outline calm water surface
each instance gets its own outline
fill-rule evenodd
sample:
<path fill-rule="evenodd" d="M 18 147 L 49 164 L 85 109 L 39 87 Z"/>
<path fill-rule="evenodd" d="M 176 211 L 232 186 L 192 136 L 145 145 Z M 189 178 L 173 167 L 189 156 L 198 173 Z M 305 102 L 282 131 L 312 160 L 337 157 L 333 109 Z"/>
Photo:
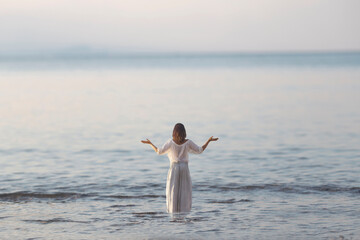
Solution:
<path fill-rule="evenodd" d="M 213 63 L 209 65 L 175 67 L 164 63 L 145 67 L 105 67 L 78 68 L 64 64 L 59 68 L 34 66 L 21 68 L 3 67 L 0 76 L 0 239 L 259 239 L 360 239 L 360 63 L 325 64 L 318 67 L 296 66 L 296 61 L 290 66 L 257 65 L 237 67 Z M 193 183 L 193 208 L 191 213 L 184 215 L 171 215 L 166 213 L 165 184 L 169 162 L 166 156 L 157 156 L 149 146 L 140 143 L 140 139 L 149 138 L 157 145 L 161 145 L 170 137 L 173 126 L 178 122 L 185 123 L 189 138 L 201 145 L 212 135 L 221 138 L 200 155 L 191 155 L 189 165 Z M 15 66 L 13 62 L 2 65 Z"/>

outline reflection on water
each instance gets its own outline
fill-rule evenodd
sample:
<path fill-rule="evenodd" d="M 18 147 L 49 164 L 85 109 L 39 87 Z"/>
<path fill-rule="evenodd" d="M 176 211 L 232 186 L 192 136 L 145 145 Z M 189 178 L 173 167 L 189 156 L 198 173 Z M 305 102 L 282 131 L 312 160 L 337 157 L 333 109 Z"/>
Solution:
<path fill-rule="evenodd" d="M 143 69 L 105 69 L 99 70 L 3 71 L 0 77 L 0 213 L 0 230 L 8 240 L 21 237 L 53 239 L 116 239 L 120 236 L 126 238 L 191 238 L 195 239 L 218 238 L 230 239 L 247 238 L 285 238 L 359 238 L 359 217 L 360 123 L 360 72 L 358 68 L 313 69 L 301 68 L 203 68 L 199 69 L 147 68 Z M 171 135 L 172 126 L 178 122 L 185 123 L 189 137 L 200 145 L 211 135 L 220 137 L 219 141 L 211 144 L 202 155 L 191 155 L 189 165 L 193 183 L 193 208 L 190 214 L 169 215 L 165 207 L 165 183 L 169 162 L 165 156 L 158 156 L 139 141 L 148 137 L 157 145 L 163 144 Z"/>

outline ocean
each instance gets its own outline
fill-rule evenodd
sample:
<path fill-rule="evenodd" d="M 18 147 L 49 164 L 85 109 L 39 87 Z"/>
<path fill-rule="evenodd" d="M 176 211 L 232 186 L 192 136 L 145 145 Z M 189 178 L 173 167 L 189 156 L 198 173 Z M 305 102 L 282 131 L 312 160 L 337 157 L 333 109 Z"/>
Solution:
<path fill-rule="evenodd" d="M 96 55 L 1 56 L 0 62 L 0 239 L 360 239 L 360 52 L 326 53 L 280 53 L 208 54 L 196 53 Z M 189 165 L 193 186 L 193 208 L 189 214 L 170 214 L 166 212 L 165 187 L 169 161 L 166 156 L 159 156 L 147 145 L 139 141 L 148 138 L 158 147 L 171 137 L 173 127 L 178 121 L 185 125 L 188 137 L 201 146 L 210 136 L 219 137 L 218 142 L 212 142 L 201 155 L 190 155 Z"/>

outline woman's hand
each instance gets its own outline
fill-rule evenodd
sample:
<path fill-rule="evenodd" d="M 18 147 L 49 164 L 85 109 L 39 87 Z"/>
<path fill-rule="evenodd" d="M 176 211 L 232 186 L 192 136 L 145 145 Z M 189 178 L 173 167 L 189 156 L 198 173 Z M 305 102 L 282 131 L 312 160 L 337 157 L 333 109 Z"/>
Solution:
<path fill-rule="evenodd" d="M 141 142 L 145 144 L 149 144 L 154 150 L 156 153 L 158 151 L 157 147 L 148 139 L 144 140 L 141 140 Z"/>
<path fill-rule="evenodd" d="M 211 141 L 216 141 L 219 139 L 217 138 L 213 138 L 213 137 L 212 135 L 202 147 L 203 150 L 205 150 L 208 145 Z"/>
<path fill-rule="evenodd" d="M 148 139 L 144 140 L 141 140 L 142 143 L 147 144 L 152 144 L 150 140 Z"/>
<path fill-rule="evenodd" d="M 217 138 L 213 138 L 213 136 L 212 136 L 208 139 L 209 143 L 211 141 L 217 141 L 219 139 Z"/>

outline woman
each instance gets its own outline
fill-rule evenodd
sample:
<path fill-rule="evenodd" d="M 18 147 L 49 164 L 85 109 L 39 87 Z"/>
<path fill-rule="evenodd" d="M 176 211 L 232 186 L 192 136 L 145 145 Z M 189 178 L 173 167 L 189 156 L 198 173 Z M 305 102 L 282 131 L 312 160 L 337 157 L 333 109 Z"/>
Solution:
<path fill-rule="evenodd" d="M 161 148 L 157 148 L 149 139 L 140 141 L 143 143 L 150 145 L 158 155 L 168 154 L 170 162 L 170 168 L 168 172 L 166 187 L 166 198 L 167 210 L 169 213 L 180 212 L 188 212 L 191 210 L 192 200 L 192 186 L 188 163 L 189 159 L 188 152 L 198 154 L 203 152 L 211 141 L 216 141 L 219 139 L 217 138 L 210 137 L 205 144 L 201 147 L 195 144 L 192 140 L 186 139 L 186 131 L 184 125 L 180 123 L 177 123 L 174 128 L 172 138 L 167 141 Z"/>

